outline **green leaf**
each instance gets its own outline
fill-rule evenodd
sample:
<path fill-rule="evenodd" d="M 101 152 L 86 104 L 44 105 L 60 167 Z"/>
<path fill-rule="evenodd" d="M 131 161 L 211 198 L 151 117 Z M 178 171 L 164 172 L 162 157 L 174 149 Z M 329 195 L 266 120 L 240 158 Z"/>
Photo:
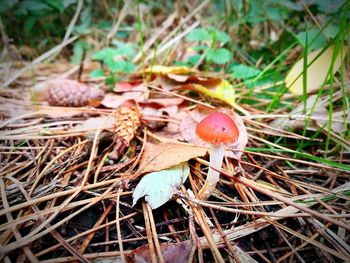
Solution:
<path fill-rule="evenodd" d="M 92 78 L 97 78 L 105 76 L 105 73 L 103 69 L 101 68 L 97 68 L 99 69 L 94 69 L 94 70 L 90 72 L 89 76 Z"/>
<path fill-rule="evenodd" d="M 195 55 L 191 55 L 193 56 L 188 57 L 187 62 L 188 63 L 193 66 L 197 64 L 199 61 L 201 57 L 201 55 L 197 54 Z"/>
<path fill-rule="evenodd" d="M 213 27 L 210 27 L 208 30 L 211 37 L 213 41 L 218 41 L 224 44 L 230 41 L 231 39 L 229 35 L 225 33 L 225 32 Z"/>
<path fill-rule="evenodd" d="M 16 1 L 10 0 L 1 0 L 0 3 L 0 13 L 6 12 L 7 11 L 11 9 L 16 3 Z"/>
<path fill-rule="evenodd" d="M 164 204 L 172 198 L 174 190 L 178 189 L 186 180 L 190 171 L 189 166 L 187 162 L 183 162 L 182 164 L 176 165 L 164 170 L 156 172 L 152 172 L 144 176 L 134 190 L 133 195 L 133 207 L 140 198 L 145 197 L 145 199 L 151 207 L 152 209 L 156 209 Z"/>
<path fill-rule="evenodd" d="M 106 63 L 106 64 L 111 71 L 112 72 L 114 73 L 119 72 L 124 72 L 126 67 L 126 62 L 122 60 L 114 61 L 115 60 L 111 60 Z"/>
<path fill-rule="evenodd" d="M 45 0 L 45 3 L 61 13 L 63 13 L 63 12 L 65 8 L 65 7 L 61 0 Z"/>
<path fill-rule="evenodd" d="M 125 73 L 133 73 L 136 69 L 135 63 L 134 65 L 133 63 L 129 61 L 125 61 L 124 70 Z"/>
<path fill-rule="evenodd" d="M 192 46 L 192 50 L 196 52 L 206 51 L 206 50 L 210 48 L 206 45 L 197 45 L 193 47 Z"/>
<path fill-rule="evenodd" d="M 107 47 L 100 50 L 93 54 L 92 58 L 93 60 L 97 60 L 102 61 L 107 64 L 108 62 L 111 58 L 113 59 L 117 54 L 117 50 L 113 48 Z"/>
<path fill-rule="evenodd" d="M 24 22 L 24 31 L 25 33 L 29 33 L 31 32 L 34 25 L 37 20 L 38 19 L 34 16 L 29 16 Z"/>
<path fill-rule="evenodd" d="M 76 42 L 73 47 L 73 54 L 71 57 L 71 63 L 76 64 L 80 63 L 81 62 L 84 50 L 90 50 L 91 47 L 89 43 L 83 40 Z"/>
<path fill-rule="evenodd" d="M 41 1 L 30 0 L 26 0 L 21 2 L 17 10 L 15 11 L 16 15 L 27 15 L 29 11 L 43 11 L 52 9 L 49 6 Z"/>
<path fill-rule="evenodd" d="M 322 12 L 331 14 L 336 13 L 339 9 L 345 2 L 345 0 L 336 0 L 330 1 L 320 0 L 316 0 L 315 3 L 318 7 L 318 9 Z"/>
<path fill-rule="evenodd" d="M 117 46 L 117 54 L 120 55 L 125 56 L 129 59 L 131 59 L 134 55 L 135 57 L 136 51 L 134 45 L 129 43 L 125 43 L 117 41 L 113 41 L 113 44 Z"/>
<path fill-rule="evenodd" d="M 80 15 L 80 24 L 79 24 L 74 27 L 74 31 L 79 34 L 84 34 L 89 32 L 92 22 L 92 13 L 91 6 L 87 5 L 86 5 Z"/>
<path fill-rule="evenodd" d="M 65 8 L 66 8 L 71 5 L 74 4 L 78 3 L 77 2 L 77 0 L 63 0 L 62 3 L 64 7 Z"/>
<path fill-rule="evenodd" d="M 233 77 L 239 79 L 247 79 L 252 78 L 258 75 L 261 71 L 253 67 L 248 66 L 241 64 L 237 65 L 233 65 L 231 68 L 231 72 L 233 73 Z"/>
<path fill-rule="evenodd" d="M 337 34 L 339 31 L 339 26 L 335 24 L 330 23 L 323 31 L 324 34 L 329 38 L 335 38 Z"/>
<path fill-rule="evenodd" d="M 217 49 L 208 49 L 205 57 L 208 62 L 212 62 L 218 64 L 224 64 L 228 62 L 232 59 L 232 53 L 228 50 L 224 48 L 221 48 Z"/>
<path fill-rule="evenodd" d="M 324 47 L 327 43 L 327 39 L 325 37 L 320 31 L 319 29 L 312 29 L 304 32 L 300 32 L 296 37 L 300 44 L 304 47 L 305 47 L 306 43 L 306 36 L 308 40 L 308 50 L 310 51 Z"/>
<path fill-rule="evenodd" d="M 249 2 L 249 10 L 248 14 L 244 16 L 244 20 L 249 23 L 257 23 L 269 20 L 275 21 L 279 21 L 282 20 L 287 17 L 288 13 L 286 8 L 277 5 L 270 1 L 261 2 L 261 0 L 252 0 L 250 1 Z"/>
<path fill-rule="evenodd" d="M 186 36 L 187 41 L 210 41 L 211 39 L 210 35 L 209 35 L 207 30 L 202 28 L 197 28 L 193 30 Z"/>

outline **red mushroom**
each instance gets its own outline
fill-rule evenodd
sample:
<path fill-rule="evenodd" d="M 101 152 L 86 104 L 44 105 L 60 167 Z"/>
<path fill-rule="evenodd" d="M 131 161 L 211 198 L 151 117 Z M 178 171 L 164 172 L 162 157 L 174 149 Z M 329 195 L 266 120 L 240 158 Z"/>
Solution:
<path fill-rule="evenodd" d="M 204 141 L 211 144 L 210 153 L 210 159 L 209 170 L 207 176 L 206 181 L 204 185 L 198 194 L 200 199 L 206 200 L 213 192 L 219 179 L 220 172 L 223 159 L 225 150 L 225 146 L 229 145 L 236 141 L 239 135 L 239 131 L 236 124 L 230 116 L 224 113 L 220 112 L 216 112 L 207 116 L 201 121 L 197 125 L 196 130 L 196 134 Z M 216 170 L 212 169 L 215 168 Z"/>

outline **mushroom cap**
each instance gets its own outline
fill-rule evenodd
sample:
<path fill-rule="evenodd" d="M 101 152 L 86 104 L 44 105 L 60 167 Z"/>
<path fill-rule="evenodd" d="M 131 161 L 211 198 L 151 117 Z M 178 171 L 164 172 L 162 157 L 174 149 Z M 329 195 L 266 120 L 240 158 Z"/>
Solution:
<path fill-rule="evenodd" d="M 203 119 L 197 124 L 196 129 L 196 134 L 203 140 L 208 143 L 216 145 L 223 144 L 229 144 L 235 142 L 239 135 L 239 131 L 237 126 L 233 120 L 230 116 L 224 113 L 220 112 L 216 112 L 211 114 L 210 114 Z"/>

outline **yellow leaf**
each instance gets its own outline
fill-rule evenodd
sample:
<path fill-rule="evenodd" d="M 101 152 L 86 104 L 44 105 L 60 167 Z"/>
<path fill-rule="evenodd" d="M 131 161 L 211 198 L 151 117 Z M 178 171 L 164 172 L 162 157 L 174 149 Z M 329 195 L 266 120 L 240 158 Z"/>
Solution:
<path fill-rule="evenodd" d="M 179 66 L 172 66 L 174 67 L 168 66 L 158 65 L 154 65 L 150 67 L 149 67 L 144 70 L 145 73 L 162 74 L 164 75 L 169 74 L 187 74 L 196 72 L 195 70 L 187 67 Z"/>
<path fill-rule="evenodd" d="M 218 84 L 212 87 L 208 88 L 198 84 L 191 84 L 191 86 L 195 88 L 198 91 L 213 98 L 215 98 L 223 101 L 231 105 L 231 106 L 235 106 L 235 91 L 233 87 L 229 82 L 225 80 L 221 80 Z"/>
<path fill-rule="evenodd" d="M 322 49 L 319 49 L 312 52 L 307 56 L 307 61 L 308 65 L 307 70 L 307 81 L 306 85 L 307 93 L 310 93 L 315 90 L 319 89 L 324 82 L 329 76 L 328 72 L 330 67 L 334 50 L 334 45 L 331 45 L 321 54 Z M 296 62 L 295 64 L 286 76 L 285 81 L 287 88 L 293 93 L 297 95 L 303 94 L 303 69 L 304 60 L 303 58 Z M 333 70 L 333 74 L 337 72 L 341 64 L 342 59 L 344 58 L 347 52 L 348 48 L 343 46 L 337 55 L 335 60 Z"/>

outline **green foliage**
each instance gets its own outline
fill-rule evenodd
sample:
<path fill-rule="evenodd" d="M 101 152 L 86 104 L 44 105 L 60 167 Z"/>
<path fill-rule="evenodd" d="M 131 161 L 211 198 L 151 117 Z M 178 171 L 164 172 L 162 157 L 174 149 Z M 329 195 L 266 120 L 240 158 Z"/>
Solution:
<path fill-rule="evenodd" d="M 218 29 L 214 27 L 209 27 L 208 30 L 208 32 L 212 41 L 215 42 L 219 42 L 223 45 L 229 42 L 230 40 L 230 39 L 229 35 L 225 33 L 225 32 Z"/>
<path fill-rule="evenodd" d="M 103 69 L 101 68 L 97 68 L 99 69 L 96 69 L 92 71 L 90 71 L 92 72 L 88 75 L 93 78 L 97 78 L 104 77 L 105 75 L 105 73 Z"/>
<path fill-rule="evenodd" d="M 330 14 L 337 13 L 342 6 L 344 5 L 346 0 L 324 1 L 326 0 L 316 0 L 315 3 L 317 6 L 319 11 Z"/>
<path fill-rule="evenodd" d="M 230 71 L 231 71 L 234 78 L 241 79 L 249 79 L 255 77 L 259 74 L 261 73 L 261 71 L 253 67 L 247 66 L 243 64 L 239 64 L 237 65 L 233 65 L 230 67 Z"/>
<path fill-rule="evenodd" d="M 118 41 L 117 42 L 116 40 L 111 43 L 117 47 L 116 49 L 117 53 L 116 55 L 120 55 L 125 57 L 128 59 L 130 59 L 135 56 L 136 52 L 136 46 L 130 43 L 126 43 Z"/>
<path fill-rule="evenodd" d="M 218 64 L 224 64 L 232 60 L 232 52 L 225 48 L 218 48 L 216 49 L 208 49 L 206 52 L 206 59 L 209 63 L 210 62 Z"/>
<path fill-rule="evenodd" d="M 11 0 L 1 0 L 0 5 L 0 13 L 2 13 L 11 9 L 16 3 L 15 1 Z"/>
<path fill-rule="evenodd" d="M 134 63 L 130 60 L 135 56 L 136 52 L 136 48 L 134 45 L 117 41 L 113 41 L 112 44 L 116 46 L 115 48 L 111 47 L 106 47 L 98 51 L 93 54 L 92 59 L 99 61 L 106 66 L 108 71 L 102 69 L 95 70 L 90 73 L 90 76 L 95 78 L 105 76 L 107 76 L 106 81 L 106 85 L 114 85 L 116 81 L 120 79 L 121 75 L 131 73 L 135 71 L 136 67 Z"/>
<path fill-rule="evenodd" d="M 186 38 L 188 42 L 189 41 L 210 41 L 211 39 L 210 35 L 209 35 L 207 30 L 203 28 L 196 28 L 188 34 Z"/>
<path fill-rule="evenodd" d="M 91 49 L 91 45 L 87 42 L 83 40 L 80 40 L 75 43 L 73 47 L 73 54 L 71 57 L 71 63 L 76 64 L 80 63 L 83 57 L 83 53 L 86 52 L 87 52 Z"/>
<path fill-rule="evenodd" d="M 328 25 L 321 30 L 318 28 L 313 28 L 306 31 L 303 31 L 297 34 L 296 37 L 299 43 L 305 48 L 306 44 L 306 37 L 308 40 L 308 50 L 310 51 L 324 47 L 327 43 L 329 38 L 330 39 L 335 38 L 337 34 L 339 29 L 338 26 L 331 23 L 328 24 Z"/>
<path fill-rule="evenodd" d="M 74 11 L 77 1 L 67 0 L 25 0 L 21 1 L 7 0 L 0 0 L 0 12 L 4 26 L 9 38 L 13 39 L 16 44 L 26 44 L 32 47 L 38 48 L 53 44 L 57 44 L 57 42 L 52 39 L 57 38 L 60 42 L 66 31 L 66 28 Z"/>
<path fill-rule="evenodd" d="M 205 60 L 208 63 L 212 63 L 222 65 L 227 63 L 231 61 L 233 56 L 232 52 L 228 49 L 222 46 L 230 42 L 230 38 L 228 34 L 218 29 L 213 27 L 207 28 L 199 28 L 195 29 L 187 36 L 186 40 L 190 42 L 196 41 L 200 43 L 192 48 L 194 51 L 200 53 L 202 52 Z M 192 66 L 198 62 L 201 56 L 195 55 L 197 56 L 192 56 L 188 59 L 187 64 Z"/>
<path fill-rule="evenodd" d="M 266 1 L 256 0 L 252 0 L 248 2 L 249 4 L 249 10 L 247 15 L 243 18 L 245 22 L 250 23 L 258 23 L 270 20 L 271 21 L 279 21 L 285 19 L 287 16 L 287 12 L 288 10 L 280 3 L 285 1 L 271 1 L 273 0 Z M 288 1 L 291 3 L 293 2 Z"/>

